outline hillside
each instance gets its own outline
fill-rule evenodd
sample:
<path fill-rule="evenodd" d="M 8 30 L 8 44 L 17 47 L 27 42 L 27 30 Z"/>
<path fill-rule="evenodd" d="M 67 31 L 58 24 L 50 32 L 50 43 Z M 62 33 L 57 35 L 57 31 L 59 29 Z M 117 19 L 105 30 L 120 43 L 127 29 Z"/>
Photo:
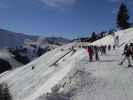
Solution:
<path fill-rule="evenodd" d="M 115 50 L 108 52 L 106 56 L 100 56 L 100 61 L 98 62 L 89 62 L 88 59 L 88 54 L 85 49 L 81 49 L 77 48 L 77 52 L 75 53 L 71 53 L 73 52 L 68 53 L 70 50 L 71 46 L 75 45 L 75 43 L 71 43 L 60 47 L 46 53 L 39 58 L 24 66 L 15 70 L 1 74 L 0 80 L 0 84 L 2 82 L 6 82 L 8 85 L 14 100 L 71 100 L 69 99 L 76 100 L 132 100 L 133 98 L 132 91 L 133 93 L 133 88 L 132 84 L 133 82 L 132 75 L 133 77 L 133 72 L 132 68 L 127 68 L 125 64 L 121 66 L 119 65 L 118 64 L 122 58 L 121 55 L 123 49 L 123 45 Z M 133 30 L 131 27 L 130 29 L 119 31 L 115 33 L 115 36 L 119 36 L 120 40 L 120 44 L 125 43 L 127 43 L 133 39 Z M 102 45 L 104 42 L 106 46 L 110 44 L 113 45 L 114 41 L 112 36 L 108 36 L 93 43 L 91 44 L 93 45 Z M 57 90 L 53 88 L 56 87 L 60 88 L 58 93 L 53 93 Z M 63 55 L 64 57 L 56 64 L 53 63 L 57 61 L 57 60 L 61 58 Z M 132 63 L 133 65 L 133 60 Z M 65 99 L 60 99 L 63 98 Z"/>

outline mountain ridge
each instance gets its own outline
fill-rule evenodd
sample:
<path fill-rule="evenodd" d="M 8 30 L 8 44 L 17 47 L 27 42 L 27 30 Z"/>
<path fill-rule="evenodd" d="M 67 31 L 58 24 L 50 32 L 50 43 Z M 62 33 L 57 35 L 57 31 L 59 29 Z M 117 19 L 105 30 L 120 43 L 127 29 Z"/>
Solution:
<path fill-rule="evenodd" d="M 0 42 L 0 48 L 14 48 L 19 47 L 23 45 L 26 39 L 28 39 L 33 41 L 37 41 L 41 36 L 36 36 L 28 35 L 23 33 L 19 33 L 11 31 L 5 29 L 1 29 L 0 27 L 0 37 L 1 35 Z M 43 39 L 46 39 L 44 40 L 48 42 L 46 43 L 53 43 L 57 42 L 56 44 L 62 44 L 58 42 L 64 42 L 66 43 L 70 42 L 70 40 L 60 37 L 43 37 Z"/>

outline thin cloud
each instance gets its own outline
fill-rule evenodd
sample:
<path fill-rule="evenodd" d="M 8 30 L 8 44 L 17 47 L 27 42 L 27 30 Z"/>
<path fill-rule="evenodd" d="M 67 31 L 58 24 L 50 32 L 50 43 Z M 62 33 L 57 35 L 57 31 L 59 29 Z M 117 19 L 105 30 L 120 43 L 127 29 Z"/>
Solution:
<path fill-rule="evenodd" d="M 40 0 L 40 2 L 41 2 L 48 6 L 53 7 L 66 7 L 74 5 L 76 3 L 77 3 L 78 0 Z"/>

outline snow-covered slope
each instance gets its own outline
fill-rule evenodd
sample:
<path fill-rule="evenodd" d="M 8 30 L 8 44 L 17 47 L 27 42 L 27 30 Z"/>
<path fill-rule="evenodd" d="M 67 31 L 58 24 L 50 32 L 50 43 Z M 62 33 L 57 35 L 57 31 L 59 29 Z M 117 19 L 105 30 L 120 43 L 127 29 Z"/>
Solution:
<path fill-rule="evenodd" d="M 67 55 L 66 57 L 66 61 L 65 61 L 63 66 L 61 65 L 60 65 L 57 67 L 50 67 L 50 65 L 56 61 L 56 60 L 69 51 L 69 46 L 71 46 L 71 44 L 67 45 L 60 48 L 59 48 L 47 53 L 41 57 L 25 66 L 17 69 L 12 72 L 8 75 L 4 77 L 2 77 L 0 81 L 6 81 L 10 87 L 11 91 L 11 93 L 13 93 L 14 100 L 29 100 L 29 98 L 31 98 L 30 100 L 33 100 L 42 95 L 42 93 L 50 91 L 51 88 L 67 75 L 67 74 L 74 66 L 72 67 L 76 58 L 76 55 L 72 57 L 69 58 L 71 59 L 67 59 Z M 36 68 L 32 70 L 32 67 L 34 67 Z M 42 90 L 46 90 L 44 92 L 40 91 Z M 64 51 L 60 50 L 63 49 L 64 49 Z M 70 54 L 68 57 L 72 55 Z M 64 66 L 65 64 L 65 68 L 64 70 Z M 81 52 L 82 54 L 82 51 L 78 51 Z M 79 58 L 80 59 L 83 57 Z M 22 92 L 17 92 L 20 91 Z M 34 97 L 33 95 L 34 93 Z M 55 77 L 52 77 L 53 76 Z M 21 84 L 22 83 L 24 84 Z"/>
<path fill-rule="evenodd" d="M 120 43 L 124 43 L 125 41 L 125 43 L 129 42 L 133 42 L 133 28 L 129 28 L 129 29 L 119 31 L 115 33 L 116 35 L 114 36 L 119 36 L 120 40 Z"/>
<path fill-rule="evenodd" d="M 108 44 L 113 45 L 114 43 L 114 41 L 115 37 L 119 36 L 119 40 L 120 44 L 119 42 L 120 46 L 122 43 L 126 43 L 131 42 L 133 41 L 133 28 L 128 28 L 130 29 L 122 30 L 114 33 L 116 34 L 114 36 L 110 35 L 106 36 L 103 38 L 96 41 L 91 44 L 94 45 L 99 45 L 97 46 L 106 45 L 110 45 Z"/>
<path fill-rule="evenodd" d="M 109 44 L 113 45 L 114 43 L 114 37 L 111 35 L 107 36 L 105 36 L 105 37 L 96 41 L 92 43 L 91 44 L 91 45 L 95 45 L 99 46 L 104 45 L 109 45 Z M 105 43 L 105 41 L 106 41 L 106 42 Z"/>
<path fill-rule="evenodd" d="M 126 69 L 125 70 L 123 65 L 123 67 L 118 65 L 121 55 L 120 50 L 124 48 L 123 47 L 114 51 L 109 52 L 107 56 L 101 56 L 100 58 L 101 62 L 88 62 L 88 56 L 87 52 L 83 49 L 77 49 L 77 52 L 73 54 L 71 52 L 60 60 L 57 65 L 51 66 L 51 65 L 61 57 L 68 52 L 72 45 L 76 44 L 74 43 L 70 43 L 72 44 L 65 45 L 49 52 L 45 54 L 39 58 L 28 64 L 22 67 L 8 73 L 7 73 L 0 78 L 0 82 L 6 82 L 8 85 L 12 95 L 13 95 L 13 100 L 41 100 L 46 99 L 39 99 L 39 97 L 48 92 L 51 92 L 51 90 L 56 84 L 60 84 L 66 81 L 68 84 L 65 85 L 63 89 L 65 92 L 65 89 L 71 89 L 72 91 L 76 90 L 73 95 L 73 100 L 127 100 L 131 100 L 133 99 L 132 94 L 133 89 L 132 87 L 132 83 L 133 81 L 131 76 L 133 75 L 131 70 Z M 115 33 L 116 37 L 117 36 L 119 35 L 120 41 L 120 43 L 127 42 L 128 42 L 133 39 L 133 28 L 121 31 Z M 104 43 L 106 43 L 106 45 L 115 43 L 112 36 L 108 36 L 91 44 L 96 45 L 100 45 Z M 72 81 L 70 82 L 67 81 Z M 130 92 L 127 91 L 129 90 Z"/>

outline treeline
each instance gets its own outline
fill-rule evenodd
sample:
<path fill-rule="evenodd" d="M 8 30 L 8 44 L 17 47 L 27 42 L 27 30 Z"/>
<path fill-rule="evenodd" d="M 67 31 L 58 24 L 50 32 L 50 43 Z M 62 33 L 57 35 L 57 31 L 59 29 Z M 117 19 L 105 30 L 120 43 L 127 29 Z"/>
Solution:
<path fill-rule="evenodd" d="M 92 31 L 91 36 L 82 38 L 78 38 L 73 40 L 74 41 L 86 42 L 90 42 L 90 43 L 102 38 L 108 35 L 114 35 L 115 30 L 113 29 L 108 31 L 103 31 L 99 33 L 93 32 Z"/>

